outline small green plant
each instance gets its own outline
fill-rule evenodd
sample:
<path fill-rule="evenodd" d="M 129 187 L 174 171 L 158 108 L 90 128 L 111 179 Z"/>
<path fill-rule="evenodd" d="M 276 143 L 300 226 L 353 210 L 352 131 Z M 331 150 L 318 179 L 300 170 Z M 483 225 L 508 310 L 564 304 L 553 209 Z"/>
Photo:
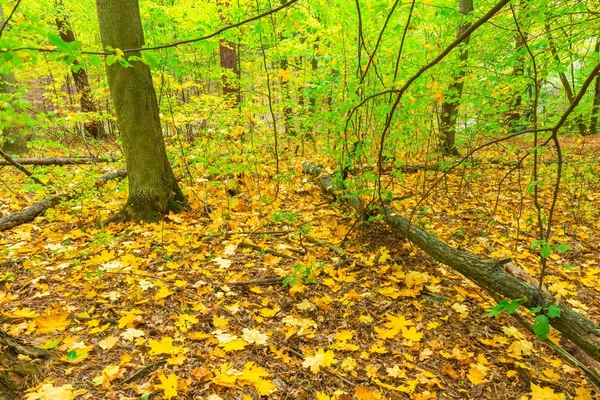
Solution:
<path fill-rule="evenodd" d="M 317 267 L 321 267 L 317 264 L 309 265 L 298 264 L 294 266 L 294 271 L 284 279 L 282 283 L 284 287 L 287 286 L 291 286 L 299 282 L 306 283 L 316 283 L 316 281 L 310 277 Z"/>
<path fill-rule="evenodd" d="M 551 305 L 549 306 L 540 306 L 530 309 L 529 314 L 537 314 L 534 320 L 533 327 L 534 333 L 540 340 L 544 341 L 547 339 L 550 332 L 550 328 L 549 319 L 554 318 L 558 318 L 561 314 L 560 307 L 556 305 Z M 512 300 L 504 300 L 499 303 L 487 313 L 487 316 L 493 317 L 504 312 L 511 314 L 515 313 L 523 301 L 528 299 L 514 299 Z"/>

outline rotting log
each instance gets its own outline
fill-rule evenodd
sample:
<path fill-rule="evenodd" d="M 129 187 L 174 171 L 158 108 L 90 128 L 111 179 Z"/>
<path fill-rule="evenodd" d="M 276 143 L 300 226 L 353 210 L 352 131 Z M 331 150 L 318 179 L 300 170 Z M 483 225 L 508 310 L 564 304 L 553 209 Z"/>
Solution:
<path fill-rule="evenodd" d="M 22 398 L 23 390 L 30 384 L 38 380 L 40 375 L 40 367 L 43 360 L 49 359 L 53 356 L 45 350 L 28 345 L 0 330 L 0 358 L 0 400 L 16 400 Z M 27 357 L 19 357 L 19 355 L 25 356 Z"/>
<path fill-rule="evenodd" d="M 53 207 L 59 203 L 64 196 L 60 195 L 56 195 L 47 198 L 19 211 L 0 218 L 0 231 L 4 231 L 32 220 L 44 212 L 49 208 Z"/>
<path fill-rule="evenodd" d="M 542 304 L 557 304 L 561 310 L 561 315 L 557 318 L 550 318 L 550 324 L 564 336 L 580 348 L 594 360 L 600 361 L 600 327 L 593 321 L 574 311 L 565 304 L 556 300 L 547 293 L 539 292 L 535 286 L 511 275 L 504 268 L 505 262 L 499 260 L 482 258 L 476 255 L 454 248 L 416 226 L 408 220 L 386 206 L 379 206 L 371 211 L 371 215 L 380 215 L 385 222 L 396 232 L 410 241 L 438 262 L 447 265 L 463 275 L 485 290 L 508 299 L 523 299 L 521 304 L 529 309 L 536 307 Z M 365 212 L 360 199 L 351 193 L 338 191 L 332 177 L 322 167 L 306 161 L 303 165 L 303 172 L 319 178 L 320 183 L 324 190 L 349 205 L 363 215 Z"/>
<path fill-rule="evenodd" d="M 55 157 L 49 158 L 18 158 L 14 159 L 19 165 L 54 166 L 75 165 L 88 164 L 92 164 L 117 161 L 114 157 L 104 157 L 102 158 L 94 157 L 67 158 Z M 0 160 L 0 166 L 5 166 L 12 165 L 8 161 Z"/>
<path fill-rule="evenodd" d="M 98 184 L 101 185 L 111 180 L 119 178 L 123 178 L 127 177 L 127 169 L 125 168 L 120 168 L 120 169 L 103 174 L 99 179 L 98 177 Z"/>
<path fill-rule="evenodd" d="M 0 217 L 0 232 L 7 230 L 35 219 L 49 208 L 56 206 L 63 198 L 65 199 L 69 197 L 65 195 L 56 195 L 47 198 L 21 210 L 3 217 Z M 127 176 L 127 171 L 125 167 L 120 169 L 107 173 L 98 178 L 97 182 L 97 186 L 101 186 L 110 180 L 125 177 Z"/>

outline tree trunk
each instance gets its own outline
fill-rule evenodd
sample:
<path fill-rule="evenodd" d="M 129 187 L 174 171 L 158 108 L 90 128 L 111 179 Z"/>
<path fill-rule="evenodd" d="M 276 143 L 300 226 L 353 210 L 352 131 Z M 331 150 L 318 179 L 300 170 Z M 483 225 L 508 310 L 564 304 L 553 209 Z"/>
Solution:
<path fill-rule="evenodd" d="M 232 107 L 237 107 L 241 100 L 239 84 L 240 73 L 238 65 L 238 61 L 235 43 L 226 39 L 220 39 L 219 46 L 220 66 L 226 71 L 222 76 L 223 94 L 227 97 L 231 96 L 232 101 L 231 103 Z M 219 17 L 224 24 L 227 20 L 222 8 L 230 6 L 228 1 L 217 0 L 217 4 L 219 7 Z M 234 81 L 236 77 L 238 82 Z"/>
<path fill-rule="evenodd" d="M 75 60 L 71 69 L 71 72 L 77 91 L 80 95 L 80 99 L 81 111 L 87 113 L 97 113 L 97 107 L 91 96 L 91 90 L 86 69 L 81 66 L 79 62 Z M 60 36 L 65 42 L 70 43 L 76 41 L 75 36 L 68 20 L 62 0 L 56 0 L 55 5 L 57 15 L 55 22 Z M 101 122 L 92 117 L 92 119 L 85 121 L 84 128 L 86 132 L 96 139 L 102 138 L 106 136 Z"/>
<path fill-rule="evenodd" d="M 570 105 L 574 101 L 574 97 L 573 91 L 566 74 L 562 71 L 558 73 L 559 77 L 564 89 L 567 99 Z M 549 24 L 546 24 L 545 28 L 548 37 L 549 47 L 552 55 L 555 61 L 559 64 L 561 64 L 561 61 L 554 43 Z M 580 135 L 585 135 L 587 132 L 587 128 L 583 121 L 583 117 L 580 113 L 576 117 L 576 121 Z"/>
<path fill-rule="evenodd" d="M 594 134 L 598 133 L 598 120 L 600 112 L 600 73 L 595 80 L 595 86 L 593 102 L 592 113 L 590 120 L 590 133 Z M 596 40 L 595 50 L 596 55 L 600 54 L 600 37 L 597 37 Z"/>
<path fill-rule="evenodd" d="M 550 324 L 596 361 L 600 361 L 600 327 L 588 318 L 574 311 L 564 303 L 557 303 L 555 298 L 543 292 L 539 292 L 535 286 L 509 274 L 505 268 L 505 263 L 492 259 L 486 259 L 450 246 L 437 238 L 414 225 L 408 220 L 384 205 L 372 211 L 375 215 L 379 215 L 393 230 L 407 239 L 437 261 L 452 268 L 466 277 L 485 290 L 508 299 L 523 299 L 521 304 L 529 310 L 542 304 L 557 304 L 561 310 L 560 317 L 550 319 Z M 321 185 L 325 191 L 346 203 L 360 213 L 365 213 L 364 207 L 360 200 L 351 193 L 338 193 L 332 177 L 324 171 L 322 167 L 311 163 L 303 163 L 304 173 L 319 177 Z"/>
<path fill-rule="evenodd" d="M 467 47 L 470 40 L 470 35 L 464 41 L 464 47 L 462 47 L 459 59 L 460 67 L 459 73 L 454 75 L 453 81 L 448 90 L 448 96 L 441 106 L 440 129 L 443 140 L 442 149 L 447 155 L 459 155 L 455 142 L 456 136 L 456 127 L 458 114 L 458 110 L 464 86 L 464 80 L 466 73 L 466 65 L 468 58 L 468 52 Z M 460 0 L 459 7 L 459 12 L 465 16 L 473 11 L 473 0 Z M 458 29 L 456 35 L 457 39 L 472 25 L 468 21 L 462 23 Z"/>
<path fill-rule="evenodd" d="M 280 64 L 280 69 L 282 73 L 281 84 L 283 110 L 285 133 L 291 136 L 295 136 L 295 130 L 293 118 L 293 111 L 290 92 L 289 80 L 291 76 L 291 72 L 288 71 L 289 67 L 289 63 L 287 57 L 281 55 Z M 288 0 L 280 0 L 280 4 L 282 5 L 286 4 Z M 283 35 L 279 33 L 279 40 L 283 41 Z"/>
<path fill-rule="evenodd" d="M 124 67 L 118 62 L 107 66 L 107 78 L 122 140 L 129 182 L 129 195 L 126 205 L 117 215 L 108 221 L 135 220 L 155 221 L 171 211 L 176 212 L 187 206 L 187 200 L 178 185 L 168 160 L 162 135 L 157 100 L 149 67 L 140 61 L 130 61 L 131 67 Z M 103 47 L 111 46 L 116 49 L 126 49 L 139 48 L 144 45 L 144 39 L 138 0 L 96 0 L 97 10 Z M 127 55 L 140 57 L 140 52 L 134 52 Z"/>
<path fill-rule="evenodd" d="M 0 123 L 0 130 L 3 130 L 2 139 L 3 145 L 2 150 L 7 153 L 12 154 L 22 154 L 28 151 L 26 138 L 19 130 L 17 127 L 13 125 L 4 126 L 4 123 Z M 16 92 L 16 80 L 13 73 L 8 73 L 0 75 L 0 96 L 5 95 L 9 98 L 7 103 L 10 103 L 11 98 Z M 0 26 L 3 26 L 5 20 L 1 3 L 0 6 Z"/>

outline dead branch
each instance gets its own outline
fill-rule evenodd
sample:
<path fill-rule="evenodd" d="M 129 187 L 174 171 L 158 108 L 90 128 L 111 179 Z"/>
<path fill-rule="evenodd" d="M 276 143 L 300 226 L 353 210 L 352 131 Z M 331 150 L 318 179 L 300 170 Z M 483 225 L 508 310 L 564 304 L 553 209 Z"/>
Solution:
<path fill-rule="evenodd" d="M 22 158 L 14 159 L 12 160 L 21 165 L 53 166 L 75 165 L 88 164 L 92 164 L 117 161 L 115 157 L 105 157 L 101 158 L 95 157 L 67 158 L 59 158 L 51 157 L 49 158 Z M 15 165 L 4 157 L 5 161 L 0 160 L 0 166 Z"/>
<path fill-rule="evenodd" d="M 550 319 L 550 324 L 595 360 L 600 361 L 600 329 L 596 323 L 573 310 L 565 304 L 561 302 L 556 303 L 556 299 L 543 292 L 539 292 L 535 286 L 511 275 L 506 271 L 502 262 L 492 259 L 485 259 L 473 254 L 456 249 L 414 225 L 408 220 L 386 206 L 381 206 L 372 211 L 374 215 L 379 215 L 392 229 L 406 238 L 437 261 L 450 267 L 468 278 L 482 288 L 507 299 L 522 299 L 522 305 L 529 309 L 536 307 L 540 304 L 555 304 L 559 306 L 561 311 L 560 317 Z M 341 200 L 356 210 L 362 210 L 362 205 L 360 199 L 351 193 L 340 193 L 334 184 L 332 177 L 319 166 L 312 163 L 305 162 L 303 168 L 305 173 L 319 178 L 320 184 L 328 193 L 336 196 Z"/>

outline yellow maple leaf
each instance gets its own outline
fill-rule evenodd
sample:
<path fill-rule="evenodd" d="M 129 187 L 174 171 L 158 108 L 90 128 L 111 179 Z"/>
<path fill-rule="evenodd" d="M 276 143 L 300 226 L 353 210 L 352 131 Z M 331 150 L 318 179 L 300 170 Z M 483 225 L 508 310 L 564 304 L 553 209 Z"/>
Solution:
<path fill-rule="evenodd" d="M 171 365 L 183 365 L 185 361 L 188 358 L 184 355 L 182 354 L 174 354 L 166 361 Z"/>
<path fill-rule="evenodd" d="M 276 306 L 272 309 L 266 308 L 262 308 L 260 311 L 260 313 L 263 317 L 268 318 L 275 316 L 280 310 L 280 306 Z"/>
<path fill-rule="evenodd" d="M 109 388 L 111 381 L 117 378 L 121 375 L 120 372 L 120 367 L 116 365 L 110 365 L 104 368 L 100 376 L 94 377 L 93 381 L 96 386 L 101 385 L 105 388 Z"/>
<path fill-rule="evenodd" d="M 221 386 L 230 387 L 235 387 L 236 381 L 240 373 L 235 371 L 229 363 L 225 363 L 221 365 L 219 372 L 218 370 L 215 376 L 210 380 L 214 383 Z"/>
<path fill-rule="evenodd" d="M 316 400 L 332 400 L 330 399 L 332 398 L 323 392 L 319 391 L 317 392 L 316 393 Z"/>
<path fill-rule="evenodd" d="M 288 82 L 291 78 L 291 71 L 286 69 L 280 69 L 279 72 L 279 77 L 281 78 L 282 82 Z"/>
<path fill-rule="evenodd" d="M 382 398 L 381 393 L 375 390 L 371 391 L 367 387 L 363 386 L 358 386 L 356 389 L 354 396 L 358 399 L 361 400 L 378 400 Z"/>
<path fill-rule="evenodd" d="M 154 296 L 154 300 L 160 300 L 165 298 L 169 296 L 173 293 L 168 287 L 164 286 L 162 286 Z"/>
<path fill-rule="evenodd" d="M 104 350 L 108 350 L 112 348 L 116 343 L 118 340 L 118 338 L 114 336 L 109 336 L 104 339 L 98 342 L 98 346 Z"/>
<path fill-rule="evenodd" d="M 75 396 L 72 390 L 73 389 L 72 385 L 64 385 L 59 387 L 55 387 L 51 383 L 46 383 L 33 389 L 34 391 L 25 395 L 25 400 L 73 400 Z"/>
<path fill-rule="evenodd" d="M 422 339 L 423 335 L 422 333 L 417 332 L 416 328 L 415 327 L 414 327 L 407 328 L 402 328 L 402 337 L 409 340 L 413 341 L 418 342 Z"/>
<path fill-rule="evenodd" d="M 173 338 L 169 337 L 162 337 L 161 341 L 153 340 L 149 340 L 148 345 L 150 349 L 149 355 L 170 354 L 177 354 L 182 351 L 182 347 L 173 346 Z"/>
<path fill-rule="evenodd" d="M 55 308 L 48 311 L 42 316 L 35 318 L 35 322 L 37 326 L 37 333 L 48 333 L 53 332 L 57 330 L 65 330 L 69 326 L 71 322 L 68 318 L 70 314 L 65 311 L 61 313 L 59 309 Z"/>
<path fill-rule="evenodd" d="M 517 340 L 511 344 L 507 351 L 512 356 L 516 358 L 521 358 L 521 356 L 526 356 L 531 355 L 533 348 L 532 343 L 526 340 Z"/>
<path fill-rule="evenodd" d="M 215 328 L 220 329 L 224 329 L 228 326 L 229 322 L 226 318 L 222 318 L 216 315 L 213 315 L 213 318 L 212 323 Z"/>
<path fill-rule="evenodd" d="M 172 373 L 167 377 L 161 372 L 158 377 L 161 382 L 161 385 L 155 385 L 155 388 L 164 390 L 164 399 L 170 399 L 175 396 L 177 396 L 177 391 L 178 377 Z"/>
<path fill-rule="evenodd" d="M 592 397 L 590 392 L 589 391 L 589 390 L 584 387 L 579 387 L 576 391 L 576 395 L 574 400 L 592 400 Z"/>
<path fill-rule="evenodd" d="M 343 360 L 341 364 L 341 368 L 347 372 L 351 372 L 355 369 L 357 365 L 357 360 L 352 357 L 348 356 Z"/>
<path fill-rule="evenodd" d="M 32 310 L 28 307 L 24 307 L 26 308 L 16 309 L 11 312 L 5 312 L 4 315 L 5 317 L 10 318 L 19 319 L 24 318 L 28 319 L 29 318 L 34 318 L 39 316 L 39 314 L 34 310 Z"/>
<path fill-rule="evenodd" d="M 244 328 L 242 337 L 245 342 L 252 344 L 261 345 L 265 345 L 267 344 L 268 336 L 265 334 L 260 332 L 260 331 L 252 329 Z"/>
<path fill-rule="evenodd" d="M 130 311 L 125 313 L 119 320 L 118 328 L 123 328 L 127 327 L 131 328 L 134 328 L 136 324 L 140 323 L 142 320 L 142 318 L 137 316 L 144 313 L 141 310 L 133 309 Z"/>
<path fill-rule="evenodd" d="M 142 331 L 137 329 L 131 328 L 129 328 L 124 332 L 119 335 L 124 339 L 130 341 L 134 339 L 135 338 L 139 338 L 145 335 L 146 334 Z"/>
<path fill-rule="evenodd" d="M 389 322 L 388 322 L 383 325 L 387 328 L 391 329 L 400 330 L 405 327 L 414 325 L 413 321 L 408 320 L 407 321 L 403 315 L 397 316 L 389 314 L 385 317 L 387 318 Z"/>
<path fill-rule="evenodd" d="M 555 393 L 553 389 L 549 387 L 543 388 L 531 382 L 531 392 L 527 394 L 532 396 L 531 400 L 561 400 L 565 397 L 561 394 Z"/>
<path fill-rule="evenodd" d="M 352 339 L 353 337 L 355 332 L 353 331 L 347 330 L 343 330 L 335 334 L 334 338 L 338 341 L 345 342 Z"/>
<path fill-rule="evenodd" d="M 480 363 L 472 363 L 470 367 L 467 377 L 472 384 L 477 385 L 488 381 L 485 378 L 489 369 L 489 368 L 484 365 Z"/>
<path fill-rule="evenodd" d="M 249 362 L 244 365 L 243 370 L 237 381 L 240 385 L 253 385 L 257 391 L 261 396 L 266 396 L 276 391 L 277 389 L 273 382 L 264 378 L 270 377 L 268 371 L 261 366 L 257 366 L 254 362 Z"/>
<path fill-rule="evenodd" d="M 399 329 L 389 329 L 389 330 L 378 328 L 380 327 L 374 327 L 375 331 L 379 337 L 380 338 L 386 340 L 384 339 L 389 339 L 393 338 L 399 333 Z"/>
<path fill-rule="evenodd" d="M 325 352 L 321 347 L 314 356 L 307 356 L 303 362 L 303 367 L 310 368 L 311 372 L 315 373 L 319 372 L 321 367 L 329 367 L 333 364 L 337 363 L 334 352 L 329 350 Z"/>
<path fill-rule="evenodd" d="M 218 345 L 223 348 L 223 350 L 227 352 L 230 351 L 241 350 L 245 348 L 248 344 L 247 342 L 240 338 L 237 338 L 226 343 L 222 343 Z"/>
<path fill-rule="evenodd" d="M 182 314 L 178 316 L 178 321 L 176 325 L 178 329 L 182 332 L 187 332 L 191 327 L 199 322 L 198 318 L 192 315 L 186 314 Z"/>

